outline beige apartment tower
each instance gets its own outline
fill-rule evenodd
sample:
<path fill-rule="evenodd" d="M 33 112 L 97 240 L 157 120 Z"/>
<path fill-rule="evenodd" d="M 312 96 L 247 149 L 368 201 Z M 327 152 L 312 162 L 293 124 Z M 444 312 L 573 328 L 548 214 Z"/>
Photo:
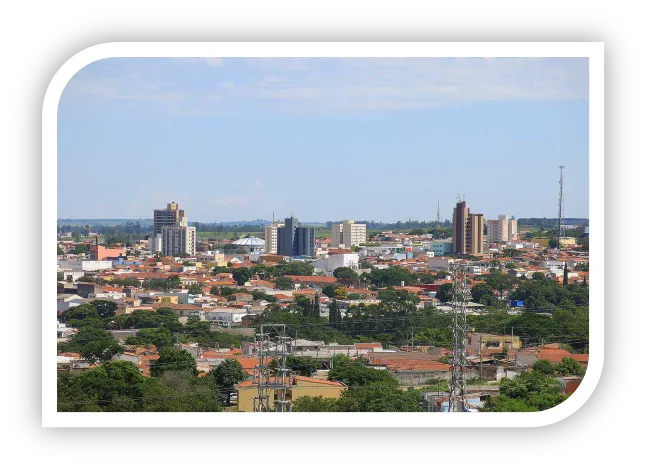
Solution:
<path fill-rule="evenodd" d="M 517 239 L 518 233 L 517 220 L 513 219 L 513 220 L 508 219 L 507 215 L 499 215 L 497 220 L 487 220 L 487 238 L 488 242 L 503 242 Z"/>
<path fill-rule="evenodd" d="M 465 242 L 466 248 L 466 253 L 472 255 L 483 254 L 484 248 L 484 218 L 483 214 L 470 214 L 467 221 Z"/>
<path fill-rule="evenodd" d="M 484 218 L 482 214 L 470 214 L 465 201 L 459 201 L 453 211 L 453 250 L 455 254 L 466 254 L 470 255 L 477 254 L 482 254 L 484 250 Z"/>
<path fill-rule="evenodd" d="M 167 226 L 177 226 L 185 216 L 184 210 L 180 210 L 176 202 L 167 203 L 167 209 L 155 209 L 153 223 L 154 235 L 162 233 L 162 227 Z"/>
<path fill-rule="evenodd" d="M 365 244 L 367 240 L 367 230 L 365 224 L 358 224 L 353 220 L 345 220 L 341 223 L 336 223 L 332 225 L 332 234 L 331 247 L 343 247 L 347 249 L 360 244 Z"/>
<path fill-rule="evenodd" d="M 271 225 L 265 226 L 265 253 L 270 254 L 277 254 L 278 250 L 278 228 L 283 227 L 285 224 L 277 223 L 272 223 Z"/>

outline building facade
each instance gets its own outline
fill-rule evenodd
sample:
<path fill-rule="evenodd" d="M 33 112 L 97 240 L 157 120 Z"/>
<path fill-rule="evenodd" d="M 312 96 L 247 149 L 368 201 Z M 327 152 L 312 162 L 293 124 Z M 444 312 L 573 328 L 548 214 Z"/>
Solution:
<path fill-rule="evenodd" d="M 435 256 L 444 256 L 448 254 L 453 254 L 453 244 L 452 240 L 435 240 L 430 243 L 430 251 L 434 253 Z"/>
<path fill-rule="evenodd" d="M 162 236 L 160 232 L 159 234 L 155 234 L 151 237 L 148 238 L 148 250 L 154 253 L 155 252 L 162 252 Z"/>
<path fill-rule="evenodd" d="M 517 239 L 518 233 L 517 220 L 513 219 L 508 219 L 507 215 L 499 215 L 497 220 L 487 220 L 487 238 L 488 242 L 496 243 L 497 242 L 503 242 Z"/>
<path fill-rule="evenodd" d="M 459 201 L 453 211 L 453 252 L 456 254 L 482 254 L 484 250 L 484 218 L 482 214 L 472 214 L 470 213 L 465 201 Z"/>
<path fill-rule="evenodd" d="M 160 234 L 162 231 L 162 227 L 167 226 L 175 226 L 179 224 L 181 220 L 185 217 L 184 210 L 180 210 L 177 203 L 173 202 L 167 204 L 167 209 L 154 209 L 153 226 L 153 234 Z"/>
<path fill-rule="evenodd" d="M 453 211 L 453 224 L 452 228 L 453 248 L 453 252 L 457 254 L 466 254 L 466 227 L 468 219 L 469 210 L 466 206 L 466 201 L 462 201 L 457 203 L 457 204 Z"/>
<path fill-rule="evenodd" d="M 265 226 L 265 253 L 270 254 L 278 254 L 278 232 L 279 228 L 285 225 L 277 223 L 272 223 L 271 225 Z"/>
<path fill-rule="evenodd" d="M 466 254 L 482 254 L 484 251 L 484 216 L 481 214 L 470 214 L 467 221 L 465 241 L 466 249 Z"/>
<path fill-rule="evenodd" d="M 367 239 L 367 230 L 365 224 L 359 224 L 352 220 L 345 220 L 341 223 L 334 223 L 332 226 L 332 232 L 331 247 L 339 247 L 350 248 L 357 245 L 366 243 Z"/>
<path fill-rule="evenodd" d="M 293 248 L 293 256 L 303 256 L 314 257 L 316 252 L 315 247 L 315 231 L 313 227 L 297 227 L 295 230 Z"/>
<path fill-rule="evenodd" d="M 182 253 L 186 253 L 191 256 L 195 256 L 196 236 L 196 231 L 195 227 L 181 226 L 162 226 L 162 256 L 174 256 Z"/>
<path fill-rule="evenodd" d="M 294 248 L 294 239 L 295 231 L 298 226 L 298 219 L 294 217 L 285 218 L 284 226 L 278 228 L 278 237 L 277 254 L 289 256 L 293 256 Z"/>

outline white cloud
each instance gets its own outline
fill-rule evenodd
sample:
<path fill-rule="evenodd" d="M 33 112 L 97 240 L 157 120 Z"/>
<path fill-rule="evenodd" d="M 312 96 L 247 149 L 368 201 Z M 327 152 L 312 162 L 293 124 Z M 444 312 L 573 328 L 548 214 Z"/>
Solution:
<path fill-rule="evenodd" d="M 259 105 L 274 112 L 284 111 L 294 113 L 360 112 L 378 110 L 421 109 L 497 100 L 547 100 L 586 99 L 588 95 L 588 59 L 494 58 L 260 58 L 228 59 L 226 68 L 220 58 L 180 58 L 172 60 L 172 75 L 177 83 L 167 83 L 164 68 L 147 73 L 125 73 L 121 76 L 91 80 L 78 80 L 73 87 L 79 93 L 105 99 L 175 101 L 180 103 L 174 110 L 181 113 L 208 113 L 217 114 L 242 113 L 256 110 Z M 183 75 L 181 67 L 189 63 L 203 63 L 218 70 L 206 70 L 198 75 L 189 70 Z"/>
<path fill-rule="evenodd" d="M 226 90 L 230 90 L 231 91 L 236 89 L 236 88 L 235 84 L 231 81 L 227 81 L 220 83 L 219 87 Z"/>
<path fill-rule="evenodd" d="M 199 60 L 208 65 L 212 67 L 219 67 L 223 65 L 223 60 L 220 58 L 212 57 L 210 58 L 200 58 Z"/>

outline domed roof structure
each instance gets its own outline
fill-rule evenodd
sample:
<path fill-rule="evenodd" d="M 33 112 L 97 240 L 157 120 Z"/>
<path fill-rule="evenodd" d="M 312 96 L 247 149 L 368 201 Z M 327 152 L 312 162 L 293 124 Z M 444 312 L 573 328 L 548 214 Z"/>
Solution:
<path fill-rule="evenodd" d="M 232 243 L 234 245 L 247 247 L 254 248 L 260 247 L 264 247 L 265 243 L 262 239 L 254 236 L 251 236 L 243 238 L 237 240 Z"/>

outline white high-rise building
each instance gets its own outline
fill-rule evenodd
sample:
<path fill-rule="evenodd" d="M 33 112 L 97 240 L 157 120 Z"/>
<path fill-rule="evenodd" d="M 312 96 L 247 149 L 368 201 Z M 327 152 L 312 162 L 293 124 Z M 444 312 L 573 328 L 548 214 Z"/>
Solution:
<path fill-rule="evenodd" d="M 517 223 L 517 219 L 510 220 L 507 215 L 499 215 L 497 220 L 487 220 L 487 236 L 488 242 L 500 242 L 513 240 L 517 239 L 518 234 Z"/>
<path fill-rule="evenodd" d="M 162 226 L 162 256 L 174 256 L 185 252 L 191 256 L 195 256 L 196 240 L 196 227 L 180 226 Z"/>
<path fill-rule="evenodd" d="M 343 223 L 336 223 L 332 225 L 332 234 L 331 247 L 342 247 L 347 249 L 360 244 L 365 244 L 367 240 L 367 232 L 365 224 L 358 224 L 353 221 L 355 220 L 344 220 Z"/>
<path fill-rule="evenodd" d="M 285 225 L 281 223 L 273 223 L 270 225 L 265 226 L 265 253 L 270 254 L 277 254 L 278 250 L 278 228 Z"/>
<path fill-rule="evenodd" d="M 151 237 L 148 238 L 148 250 L 154 253 L 155 252 L 162 252 L 162 235 L 160 232 L 159 234 L 155 234 Z"/>

